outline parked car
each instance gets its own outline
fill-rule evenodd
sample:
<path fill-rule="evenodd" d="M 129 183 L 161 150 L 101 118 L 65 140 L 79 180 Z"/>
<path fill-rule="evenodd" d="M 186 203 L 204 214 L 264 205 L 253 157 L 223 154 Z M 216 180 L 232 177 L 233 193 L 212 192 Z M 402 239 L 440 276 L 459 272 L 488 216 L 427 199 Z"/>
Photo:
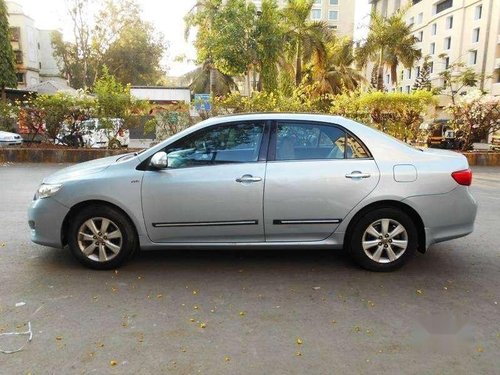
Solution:
<path fill-rule="evenodd" d="M 0 146 L 16 146 L 20 145 L 24 142 L 23 141 L 22 137 L 18 134 L 4 131 L 0 131 Z"/>
<path fill-rule="evenodd" d="M 427 139 L 427 146 L 431 148 L 452 149 L 461 149 L 463 145 L 463 141 L 460 136 L 453 128 L 449 125 L 447 120 L 437 120 L 431 125 L 429 130 L 430 134 Z"/>
<path fill-rule="evenodd" d="M 123 128 L 123 120 L 116 118 L 114 119 L 110 119 L 112 127 L 106 126 L 98 119 L 91 119 L 83 121 L 77 126 L 78 130 L 72 133 L 65 124 L 61 129 L 60 135 L 58 134 L 56 142 L 58 144 L 63 144 L 75 147 L 104 148 L 117 148 L 128 147 L 130 140 L 130 134 L 129 130 Z"/>
<path fill-rule="evenodd" d="M 346 247 L 357 263 L 370 270 L 381 271 L 394 270 L 408 261 L 417 250 L 424 252 L 431 244 L 464 236 L 472 232 L 476 213 L 476 203 L 469 190 L 473 175 L 464 156 L 452 151 L 414 148 L 372 128 L 341 117 L 309 114 L 250 114 L 211 118 L 187 129 L 143 152 L 109 157 L 72 166 L 47 177 L 40 186 L 29 209 L 29 225 L 34 243 L 61 248 L 67 245 L 72 254 L 84 265 L 98 269 L 117 268 L 139 249 L 279 249 L 304 248 L 333 250 Z"/>

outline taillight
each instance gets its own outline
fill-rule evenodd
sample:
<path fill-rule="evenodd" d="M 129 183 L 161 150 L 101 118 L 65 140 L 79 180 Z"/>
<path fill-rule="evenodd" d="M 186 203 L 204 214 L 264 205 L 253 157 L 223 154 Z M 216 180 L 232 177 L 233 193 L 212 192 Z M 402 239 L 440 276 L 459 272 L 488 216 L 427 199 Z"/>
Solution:
<path fill-rule="evenodd" d="M 456 171 L 451 174 L 453 178 L 458 184 L 466 186 L 470 186 L 472 181 L 472 173 L 471 169 L 467 169 L 467 170 Z"/>

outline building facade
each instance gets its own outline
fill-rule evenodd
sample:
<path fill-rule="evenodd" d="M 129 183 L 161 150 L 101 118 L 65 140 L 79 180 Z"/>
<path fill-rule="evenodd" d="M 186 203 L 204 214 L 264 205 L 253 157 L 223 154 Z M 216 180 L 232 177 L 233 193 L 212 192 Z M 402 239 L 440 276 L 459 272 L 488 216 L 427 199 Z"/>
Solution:
<path fill-rule="evenodd" d="M 353 38 L 355 19 L 355 0 L 314 0 L 313 7 L 311 12 L 310 19 L 314 21 L 325 21 L 331 29 L 335 30 L 339 35 L 346 36 Z M 263 0 L 250 0 L 260 9 Z M 287 0 L 277 0 L 278 5 L 282 7 L 286 6 Z"/>
<path fill-rule="evenodd" d="M 18 88 L 23 89 L 35 86 L 45 81 L 63 81 L 60 83 L 65 83 L 53 54 L 53 49 L 51 43 L 51 36 L 53 32 L 59 32 L 52 30 L 40 30 L 35 27 L 35 23 L 33 19 L 24 13 L 23 8 L 18 4 L 14 2 L 7 2 L 8 18 L 11 34 L 11 44 L 14 50 L 16 67 L 16 73 L 18 84 Z"/>
<path fill-rule="evenodd" d="M 373 8 L 386 17 L 402 7 L 408 7 L 405 17 L 418 41 L 416 47 L 420 49 L 423 57 L 429 56 L 431 75 L 431 81 L 434 87 L 439 87 L 443 85 L 438 74 L 452 64 L 460 62 L 473 69 L 484 77 L 479 84 L 480 88 L 493 95 L 500 96 L 500 0 L 370 0 Z M 391 86 L 389 71 L 384 76 L 384 83 L 388 91 L 398 90 L 410 92 L 420 71 L 423 58 L 413 68 L 409 69 L 398 67 L 399 77 L 398 88 Z"/>

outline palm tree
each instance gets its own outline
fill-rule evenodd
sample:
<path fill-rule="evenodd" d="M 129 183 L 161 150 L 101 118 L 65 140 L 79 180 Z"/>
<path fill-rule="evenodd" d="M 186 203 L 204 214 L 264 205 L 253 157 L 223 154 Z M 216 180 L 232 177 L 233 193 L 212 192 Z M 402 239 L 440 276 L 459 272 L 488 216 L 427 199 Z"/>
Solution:
<path fill-rule="evenodd" d="M 357 89 L 360 84 L 365 81 L 364 77 L 354 65 L 355 60 L 353 50 L 353 43 L 351 39 L 346 37 L 342 38 L 335 38 L 327 45 L 326 56 L 323 64 L 315 61 L 312 62 L 311 77 L 314 82 L 319 82 L 320 90 L 324 93 L 340 94 L 343 90 L 352 91 Z"/>
<path fill-rule="evenodd" d="M 284 26 L 284 44 L 289 46 L 289 54 L 292 58 L 294 62 L 295 84 L 298 85 L 302 82 L 304 63 L 314 57 L 317 62 L 322 63 L 326 59 L 327 51 L 327 44 L 332 37 L 332 32 L 325 21 L 310 21 L 309 19 L 313 3 L 313 0 L 288 0 L 288 3 L 283 10 Z"/>
<path fill-rule="evenodd" d="M 397 68 L 400 63 L 406 68 L 411 68 L 421 56 L 421 51 L 415 47 L 415 43 L 419 40 L 411 33 L 411 26 L 406 23 L 404 18 L 405 10 L 399 10 L 386 19 L 375 11 L 371 13 L 371 22 L 368 36 L 365 42 L 358 50 L 356 56 L 359 67 L 366 67 L 370 61 L 374 63 L 372 74 L 372 84 L 380 91 L 384 90 L 383 80 L 384 68 L 386 67 L 390 69 L 391 80 L 393 84 L 397 84 Z"/>
<path fill-rule="evenodd" d="M 232 77 L 221 72 L 213 67 L 210 61 L 205 61 L 205 63 L 190 72 L 189 72 L 182 77 L 193 93 L 210 93 L 216 96 L 223 96 L 233 91 L 237 91 L 238 89 L 237 85 Z"/>

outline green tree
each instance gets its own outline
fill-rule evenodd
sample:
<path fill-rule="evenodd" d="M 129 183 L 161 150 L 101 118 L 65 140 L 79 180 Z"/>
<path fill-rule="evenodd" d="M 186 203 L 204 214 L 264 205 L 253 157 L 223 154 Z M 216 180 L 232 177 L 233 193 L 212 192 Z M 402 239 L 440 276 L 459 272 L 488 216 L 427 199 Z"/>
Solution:
<path fill-rule="evenodd" d="M 15 73 L 14 55 L 10 41 L 10 33 L 7 15 L 6 5 L 4 0 L 0 0 L 0 81 L 1 99 L 4 103 L 6 100 L 6 87 L 17 87 L 17 81 Z"/>
<path fill-rule="evenodd" d="M 367 38 L 358 50 L 356 55 L 359 67 L 366 67 L 370 61 L 374 64 L 372 74 L 372 84 L 377 90 L 382 91 L 384 90 L 383 78 L 385 66 L 390 70 L 392 84 L 397 84 L 397 68 L 400 63 L 406 68 L 411 68 L 421 56 L 421 51 L 415 47 L 415 43 L 418 41 L 411 31 L 411 26 L 406 23 L 404 10 L 397 10 L 390 17 L 386 18 L 374 11 L 371 13 L 371 21 Z"/>
<path fill-rule="evenodd" d="M 313 3 L 313 0 L 289 0 L 283 11 L 284 25 L 284 39 L 286 51 L 293 62 L 295 85 L 299 86 L 302 81 L 304 64 L 309 61 L 314 57 L 317 63 L 323 63 L 327 57 L 327 45 L 332 37 L 332 33 L 326 22 L 320 21 L 310 21 L 309 19 Z"/>
<path fill-rule="evenodd" d="M 430 56 L 426 56 L 420 68 L 419 74 L 418 75 L 413 86 L 413 90 L 425 90 L 430 91 L 432 90 L 432 86 L 430 78 L 431 70 L 430 60 Z"/>
<path fill-rule="evenodd" d="M 55 56 L 58 60 L 61 70 L 68 79 L 72 87 L 79 88 L 92 87 L 105 64 L 123 84 L 156 84 L 162 77 L 164 73 L 161 67 L 161 60 L 166 47 L 163 36 L 156 31 L 151 24 L 142 20 L 139 6 L 135 0 L 108 0 L 101 2 L 99 9 L 95 12 L 90 0 L 68 0 L 69 12 L 73 24 L 74 36 L 74 42 L 65 42 L 59 34 L 53 34 L 52 41 Z"/>
<path fill-rule="evenodd" d="M 214 68 L 210 62 L 206 62 L 192 71 L 184 75 L 183 78 L 186 81 L 192 92 L 196 94 L 201 93 L 211 93 L 216 96 L 222 96 L 238 89 L 232 76 L 225 74 Z"/>
<path fill-rule="evenodd" d="M 191 29 L 197 28 L 197 34 L 194 43 L 197 50 L 197 62 L 206 66 L 210 65 L 211 69 L 216 69 L 225 75 L 240 76 L 247 73 L 254 62 L 254 42 L 253 35 L 256 10 L 254 5 L 244 0 L 200 0 L 185 17 L 187 37 Z"/>
<path fill-rule="evenodd" d="M 326 93 L 339 94 L 345 90 L 350 91 L 355 91 L 361 83 L 365 81 L 364 77 L 354 66 L 353 41 L 349 38 L 342 38 L 334 37 L 331 42 L 327 45 L 326 57 L 323 62 L 319 61 L 313 61 L 311 65 L 311 75 L 312 81 L 320 83 L 321 92 Z"/>
<path fill-rule="evenodd" d="M 118 81 L 114 76 L 109 73 L 108 69 L 104 66 L 101 76 L 95 83 L 93 91 L 96 101 L 96 115 L 99 120 L 100 128 L 106 130 L 110 141 L 110 148 L 113 144 L 112 141 L 122 129 L 127 129 L 138 125 L 139 115 L 147 113 L 150 105 L 147 101 L 135 99 L 130 92 L 130 84 L 125 85 Z M 113 119 L 121 119 L 120 123 L 116 127 L 117 123 Z"/>
<path fill-rule="evenodd" d="M 258 90 L 274 91 L 278 89 L 279 81 L 278 63 L 279 59 L 282 54 L 283 44 L 283 33 L 282 18 L 276 0 L 263 0 L 261 6 L 261 12 L 257 14 L 254 33 L 256 61 L 258 66 L 259 75 Z"/>
<path fill-rule="evenodd" d="M 472 68 L 467 66 L 462 62 L 456 62 L 447 67 L 447 68 L 439 73 L 439 76 L 442 80 L 443 84 L 439 92 L 442 95 L 448 96 L 451 100 L 453 105 L 457 103 L 457 96 L 462 94 L 465 90 L 476 87 L 482 77 L 482 75 L 478 73 Z M 447 57 L 445 54 L 439 56 L 443 59 Z"/>

